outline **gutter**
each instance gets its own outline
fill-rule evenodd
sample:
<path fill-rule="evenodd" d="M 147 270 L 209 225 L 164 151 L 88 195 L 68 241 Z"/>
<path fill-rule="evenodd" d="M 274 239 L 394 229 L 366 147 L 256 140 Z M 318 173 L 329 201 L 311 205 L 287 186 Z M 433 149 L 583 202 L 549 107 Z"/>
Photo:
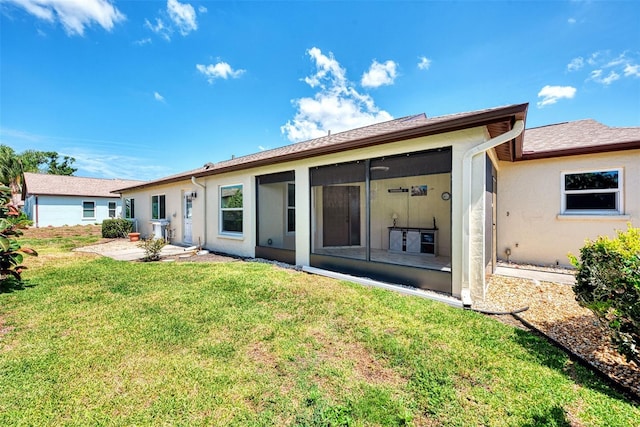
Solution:
<path fill-rule="evenodd" d="M 195 185 L 203 189 L 203 208 L 204 212 L 203 216 L 204 222 L 204 235 L 203 242 L 199 249 L 201 249 L 206 246 L 207 230 L 207 212 L 206 193 L 207 195 L 206 189 L 206 185 L 200 183 L 196 181 L 196 177 L 195 176 L 191 176 L 191 182 Z"/>
<path fill-rule="evenodd" d="M 515 122 L 511 130 L 495 137 L 479 145 L 473 147 L 466 151 L 463 156 L 462 173 L 462 193 L 463 209 L 462 246 L 460 254 L 462 261 L 462 277 L 461 296 L 464 306 L 471 306 L 472 302 L 471 296 L 470 285 L 471 278 L 470 263 L 471 250 L 470 245 L 470 213 L 472 198 L 471 188 L 472 186 L 473 168 L 472 163 L 475 156 L 483 153 L 501 144 L 518 137 L 524 130 L 524 120 L 520 119 Z"/>

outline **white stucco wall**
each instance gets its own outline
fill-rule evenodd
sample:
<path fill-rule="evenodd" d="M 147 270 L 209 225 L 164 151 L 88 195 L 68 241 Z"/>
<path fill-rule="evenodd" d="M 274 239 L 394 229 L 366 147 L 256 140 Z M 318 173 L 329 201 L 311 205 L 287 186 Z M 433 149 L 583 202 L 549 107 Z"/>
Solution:
<path fill-rule="evenodd" d="M 109 202 L 116 202 L 116 218 L 121 215 L 122 204 L 120 198 L 102 198 L 75 196 L 48 196 L 44 195 L 36 196 L 30 195 L 25 201 L 24 210 L 30 220 L 34 221 L 34 226 L 40 227 L 72 225 L 86 225 L 100 223 L 105 219 L 109 219 L 109 212 L 108 208 Z M 91 218 L 83 218 L 83 202 L 95 202 L 95 216 Z"/>
<path fill-rule="evenodd" d="M 196 197 L 193 201 L 192 236 L 192 241 L 195 245 L 204 240 L 204 224 L 203 219 L 204 195 L 202 189 L 192 184 L 190 180 L 186 180 L 177 183 L 161 185 L 156 187 L 123 194 L 122 198 L 133 198 L 135 202 L 135 218 L 138 232 L 144 237 L 153 235 L 151 198 L 155 195 L 165 195 L 165 217 L 169 222 L 168 228 L 172 231 L 172 243 L 182 243 L 184 234 L 183 219 L 185 214 L 184 209 L 183 197 L 185 193 L 196 192 Z"/>
<path fill-rule="evenodd" d="M 640 226 L 640 149 L 601 154 L 584 155 L 527 161 L 514 163 L 500 162 L 498 173 L 498 211 L 497 215 L 498 245 L 498 258 L 507 260 L 505 251 L 508 247 L 511 251 L 510 260 L 514 262 L 547 265 L 569 266 L 568 253 L 578 254 L 586 238 L 593 239 L 600 235 L 615 236 L 616 230 L 624 230 L 628 221 L 636 227 Z M 608 215 L 594 216 L 581 215 L 565 216 L 561 215 L 561 173 L 566 172 L 608 170 L 618 168 L 623 169 L 623 181 L 624 215 L 612 216 Z"/>

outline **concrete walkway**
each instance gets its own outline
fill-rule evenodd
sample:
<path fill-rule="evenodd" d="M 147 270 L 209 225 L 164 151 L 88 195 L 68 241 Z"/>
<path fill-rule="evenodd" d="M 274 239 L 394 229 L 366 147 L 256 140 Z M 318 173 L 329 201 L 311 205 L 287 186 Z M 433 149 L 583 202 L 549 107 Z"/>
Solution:
<path fill-rule="evenodd" d="M 122 239 L 112 241 L 95 245 L 87 246 L 75 249 L 76 251 L 81 252 L 95 253 L 100 255 L 109 257 L 118 260 L 127 261 L 142 260 L 145 256 L 145 250 L 137 246 L 141 242 L 132 242 Z M 167 256 L 180 255 L 190 253 L 186 248 L 168 244 L 161 249 L 161 256 Z"/>
<path fill-rule="evenodd" d="M 575 285 L 575 279 L 574 275 L 568 272 L 566 273 L 555 272 L 521 267 L 508 267 L 503 265 L 496 267 L 495 272 L 496 275 L 537 280 L 541 282 L 548 282 L 571 285 Z"/>

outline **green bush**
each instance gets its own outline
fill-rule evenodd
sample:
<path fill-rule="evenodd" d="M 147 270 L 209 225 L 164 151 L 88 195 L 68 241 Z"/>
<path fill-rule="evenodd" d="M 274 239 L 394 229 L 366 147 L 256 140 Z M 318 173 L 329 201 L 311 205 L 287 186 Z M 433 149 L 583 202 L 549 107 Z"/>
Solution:
<path fill-rule="evenodd" d="M 160 259 L 160 254 L 162 249 L 166 244 L 166 240 L 159 238 L 161 239 L 148 238 L 150 239 L 145 239 L 137 246 L 145 250 L 145 254 L 144 261 L 156 261 Z"/>
<path fill-rule="evenodd" d="M 33 255 L 37 255 L 35 250 L 27 248 L 23 248 L 17 239 L 22 235 L 21 228 L 26 228 L 27 224 L 26 220 L 19 220 L 20 213 L 14 206 L 10 204 L 11 198 L 11 192 L 9 187 L 4 186 L 0 186 L 0 290 L 21 283 L 21 272 L 28 267 L 21 265 L 23 258 L 23 254 Z"/>
<path fill-rule="evenodd" d="M 618 231 L 616 238 L 600 237 L 594 241 L 588 241 L 580 251 L 580 259 L 570 254 L 571 263 L 577 268 L 576 283 L 573 289 L 576 295 L 576 299 L 581 305 L 590 309 L 604 322 L 610 326 L 612 342 L 626 358 L 640 364 L 640 228 L 634 228 L 629 225 L 626 232 Z"/>
<path fill-rule="evenodd" d="M 119 218 L 115 219 L 105 219 L 102 223 L 102 238 L 120 238 L 125 237 L 132 231 L 133 227 L 133 222 L 126 219 Z"/>

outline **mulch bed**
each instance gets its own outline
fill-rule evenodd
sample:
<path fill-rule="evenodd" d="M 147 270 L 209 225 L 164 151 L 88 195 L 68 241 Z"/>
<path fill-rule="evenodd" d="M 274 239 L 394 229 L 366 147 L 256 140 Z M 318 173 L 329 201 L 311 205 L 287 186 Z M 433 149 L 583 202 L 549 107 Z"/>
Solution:
<path fill-rule="evenodd" d="M 629 362 L 612 347 L 607 330 L 607 325 L 601 323 L 590 310 L 582 307 L 576 302 L 571 285 L 540 282 L 534 280 L 493 275 L 489 281 L 485 301 L 477 303 L 474 308 L 498 311 L 513 311 L 527 306 L 530 308 L 514 316 L 509 315 L 493 316 L 499 320 L 525 329 L 531 326 L 570 351 L 634 395 L 635 400 L 640 400 L 640 368 L 634 361 Z M 518 317 L 523 320 L 524 324 L 518 321 Z"/>

